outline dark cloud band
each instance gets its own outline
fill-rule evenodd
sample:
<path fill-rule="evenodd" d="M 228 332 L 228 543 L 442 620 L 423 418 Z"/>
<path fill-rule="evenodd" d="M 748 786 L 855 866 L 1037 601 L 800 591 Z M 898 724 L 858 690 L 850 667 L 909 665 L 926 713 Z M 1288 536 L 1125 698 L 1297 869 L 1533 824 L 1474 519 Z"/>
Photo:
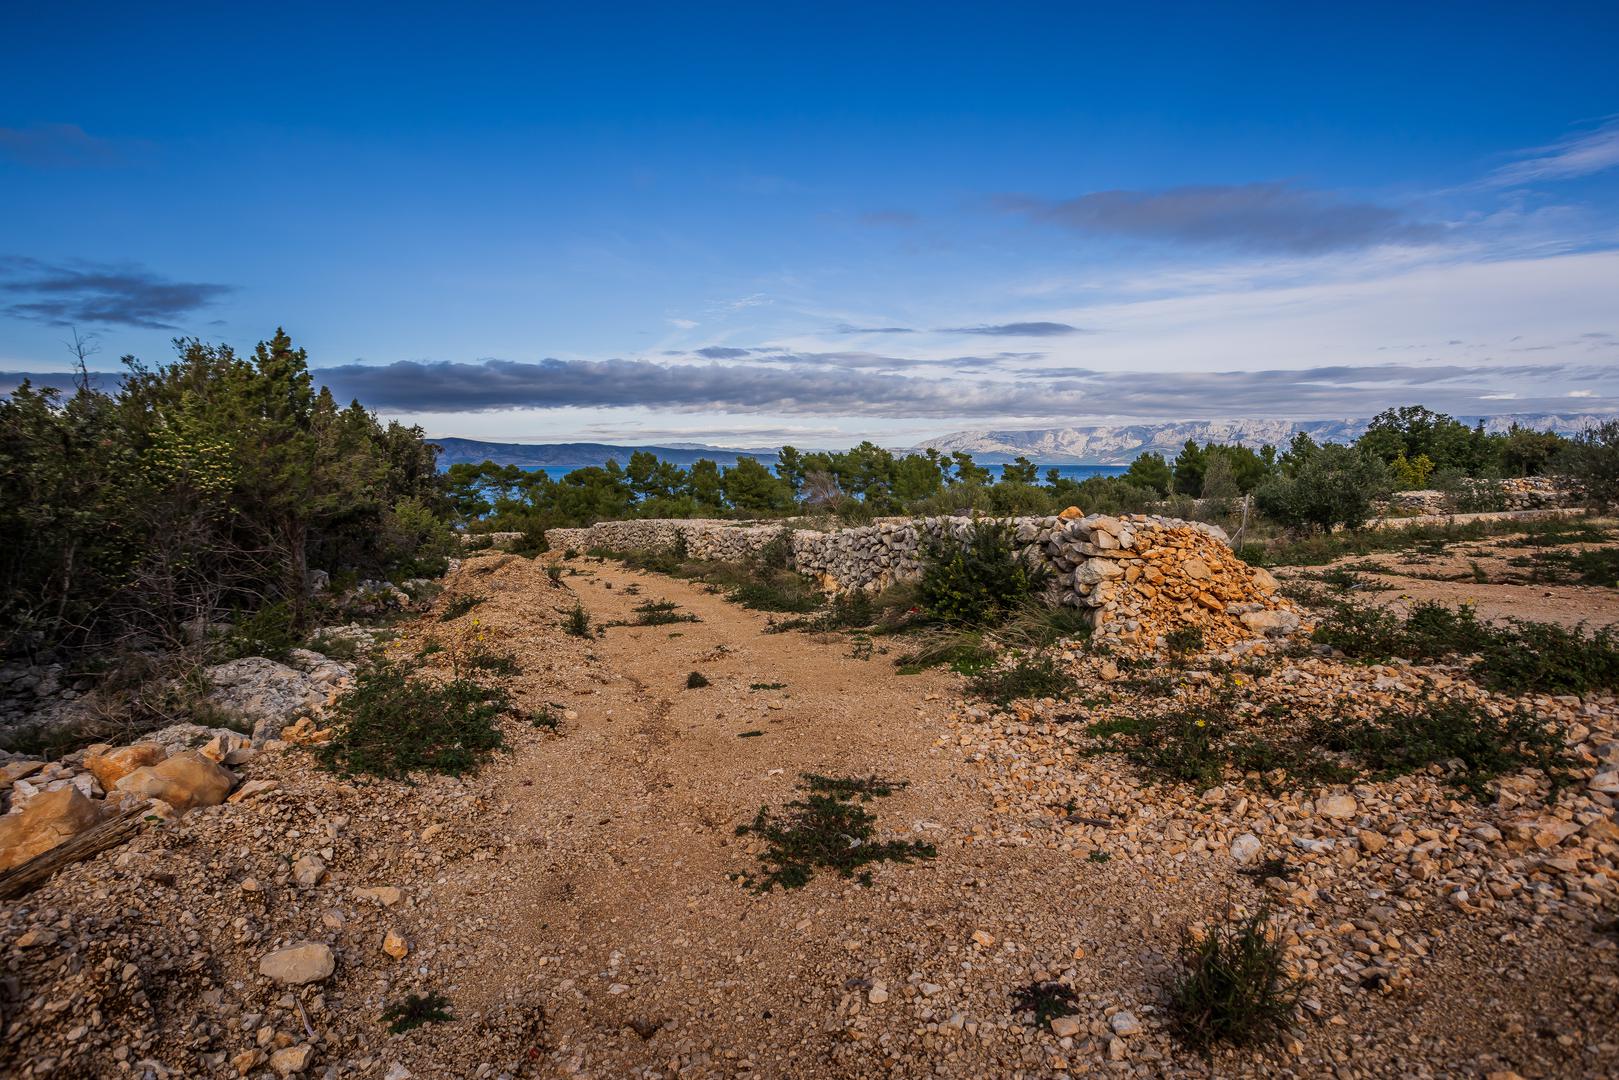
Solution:
<path fill-rule="evenodd" d="M 118 265 L 77 261 L 53 264 L 26 257 L 0 257 L 0 296 L 10 301 L 0 307 L 0 314 L 53 325 L 85 324 L 98 325 L 122 325 L 150 329 L 179 330 L 179 321 L 234 291 L 233 285 L 170 281 L 138 265 Z"/>
<path fill-rule="evenodd" d="M 1443 236 L 1440 227 L 1412 220 L 1398 210 L 1370 203 L 1349 201 L 1284 183 L 1186 186 L 1155 191 L 1115 190 L 1096 192 L 1065 200 L 1048 200 L 1022 196 L 1004 196 L 998 200 L 1003 208 L 1036 221 L 1092 234 L 1295 254 L 1313 254 L 1383 245 L 1413 245 L 1433 242 Z"/>

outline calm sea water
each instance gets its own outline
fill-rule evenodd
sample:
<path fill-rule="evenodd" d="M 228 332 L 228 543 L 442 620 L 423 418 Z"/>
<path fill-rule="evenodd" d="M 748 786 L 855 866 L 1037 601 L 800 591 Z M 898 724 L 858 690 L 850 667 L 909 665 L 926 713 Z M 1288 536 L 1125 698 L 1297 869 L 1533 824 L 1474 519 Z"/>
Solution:
<path fill-rule="evenodd" d="M 1044 483 L 1048 469 L 1055 468 L 1060 476 L 1065 479 L 1081 480 L 1094 476 L 1114 476 L 1123 475 L 1129 467 L 1124 465 L 1089 465 L 1061 464 L 1051 465 L 1040 463 L 1038 467 L 1038 480 Z M 545 471 L 553 480 L 558 479 L 572 471 L 579 466 L 544 466 L 540 467 L 527 467 L 527 471 Z M 999 466 L 988 466 L 993 476 L 999 477 Z"/>

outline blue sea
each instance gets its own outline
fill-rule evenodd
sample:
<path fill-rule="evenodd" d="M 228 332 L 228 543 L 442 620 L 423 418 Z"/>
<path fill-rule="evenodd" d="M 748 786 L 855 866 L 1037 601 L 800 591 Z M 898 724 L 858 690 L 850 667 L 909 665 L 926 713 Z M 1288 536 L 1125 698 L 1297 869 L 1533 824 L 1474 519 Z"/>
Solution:
<path fill-rule="evenodd" d="M 1094 476 L 1119 476 L 1128 471 L 1128 466 L 1117 465 L 1059 464 L 1054 465 L 1038 463 L 1038 482 L 1044 483 L 1049 469 L 1055 468 L 1062 479 L 1082 480 Z M 525 467 L 525 471 L 545 471 L 554 481 L 582 466 L 536 466 Z M 988 465 L 993 477 L 999 477 L 999 466 Z"/>

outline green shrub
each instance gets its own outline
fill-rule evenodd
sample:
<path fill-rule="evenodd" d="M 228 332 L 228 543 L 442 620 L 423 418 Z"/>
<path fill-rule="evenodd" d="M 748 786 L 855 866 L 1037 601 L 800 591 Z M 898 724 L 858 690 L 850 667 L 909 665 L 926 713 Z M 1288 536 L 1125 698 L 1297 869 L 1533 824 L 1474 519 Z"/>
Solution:
<path fill-rule="evenodd" d="M 1164 645 L 1169 654 L 1178 660 L 1183 661 L 1202 652 L 1205 646 L 1204 634 L 1200 627 L 1187 625 L 1178 627 L 1164 634 Z"/>
<path fill-rule="evenodd" d="M 905 784 L 873 777 L 844 779 L 805 774 L 805 785 L 810 791 L 804 798 L 790 801 L 780 813 L 761 806 L 753 822 L 737 826 L 737 836 L 753 835 L 763 840 L 767 848 L 758 856 L 763 871 L 738 874 L 737 878 L 756 892 L 768 892 L 777 884 L 788 890 L 808 884 L 817 869 L 828 869 L 867 886 L 872 881 L 868 865 L 883 861 L 908 862 L 937 856 L 932 844 L 906 840 L 876 840 L 875 817 L 859 803 L 888 795 Z"/>
<path fill-rule="evenodd" d="M 1046 652 L 1016 655 L 1010 664 L 982 668 L 968 678 L 970 689 L 977 696 L 1002 705 L 1021 698 L 1065 697 L 1074 690 L 1074 681 L 1061 667 L 1053 655 Z"/>
<path fill-rule="evenodd" d="M 690 690 L 704 688 L 711 685 L 709 680 L 699 672 L 694 671 L 689 673 L 685 683 L 686 689 Z"/>
<path fill-rule="evenodd" d="M 447 1011 L 448 999 L 436 992 L 424 995 L 413 993 L 401 1001 L 387 1008 L 382 1015 L 382 1020 L 389 1023 L 389 1032 L 397 1035 L 428 1023 L 435 1023 L 453 1020 L 453 1015 Z"/>
<path fill-rule="evenodd" d="M 1473 677 L 1490 688 L 1513 693 L 1538 692 L 1558 694 L 1583 694 L 1594 690 L 1619 688 L 1619 632 L 1611 625 L 1588 634 L 1582 625 L 1570 629 L 1554 624 L 1510 619 L 1504 627 L 1493 628 L 1475 648 L 1479 658 L 1470 666 Z"/>
<path fill-rule="evenodd" d="M 1607 626 L 1588 633 L 1582 625 L 1570 629 L 1556 624 L 1510 619 L 1498 626 L 1479 622 L 1470 606 L 1453 609 L 1427 602 L 1414 605 L 1404 620 L 1386 609 L 1347 603 L 1337 604 L 1316 628 L 1312 639 L 1340 650 L 1346 657 L 1374 662 L 1397 658 L 1424 662 L 1474 654 L 1469 674 L 1482 685 L 1509 693 L 1536 692 L 1578 694 L 1619 686 L 1619 631 Z"/>
<path fill-rule="evenodd" d="M 728 597 L 731 601 L 749 609 L 771 612 L 790 613 L 805 613 L 813 611 L 821 605 L 821 599 L 804 580 L 793 575 L 796 580 L 777 579 L 748 581 L 734 588 Z"/>
<path fill-rule="evenodd" d="M 919 588 L 920 604 L 931 617 L 947 622 L 968 625 L 995 625 L 1047 588 L 1053 574 L 1048 566 L 1017 554 L 1010 524 L 981 520 L 971 525 L 963 543 L 940 538 L 930 543 Z"/>
<path fill-rule="evenodd" d="M 1555 789 L 1567 781 L 1572 764 L 1561 727 L 1536 718 L 1529 710 L 1519 707 L 1499 718 L 1471 700 L 1425 698 L 1409 708 L 1386 710 L 1373 720 L 1341 722 L 1322 726 L 1317 735 L 1327 748 L 1347 752 L 1377 780 L 1417 772 L 1436 764 L 1446 766 L 1449 782 L 1482 800 L 1490 780 L 1528 767 L 1541 770 Z"/>
<path fill-rule="evenodd" d="M 564 630 L 568 635 L 584 638 L 591 637 L 592 629 L 589 614 L 581 604 L 576 603 L 567 616 L 563 625 Z"/>
<path fill-rule="evenodd" d="M 220 644 L 220 649 L 225 659 L 260 656 L 283 662 L 291 650 L 301 644 L 301 637 L 296 631 L 292 609 L 286 602 L 268 603 L 243 615 L 232 626 Z"/>
<path fill-rule="evenodd" d="M 700 621 L 695 614 L 678 612 L 678 604 L 671 601 L 648 601 L 634 607 L 636 615 L 635 625 L 650 626 L 664 625 L 683 622 L 695 622 Z"/>
<path fill-rule="evenodd" d="M 1056 981 L 1037 981 L 1015 990 L 1012 995 L 1012 1012 L 1014 1016 L 1027 1015 L 1032 1026 L 1043 1029 L 1053 1019 L 1078 1013 L 1080 1007 L 1078 998 L 1071 987 Z"/>
<path fill-rule="evenodd" d="M 1170 988 L 1170 1008 L 1175 1033 L 1183 1042 L 1206 1053 L 1218 1042 L 1244 1048 L 1276 1041 L 1284 1034 L 1296 1007 L 1300 990 L 1283 969 L 1283 943 L 1269 932 L 1268 912 L 1264 908 L 1239 924 L 1215 927 L 1200 940 L 1187 933 L 1181 948 L 1182 973 Z"/>
<path fill-rule="evenodd" d="M 440 622 L 451 621 L 466 614 L 488 599 L 484 595 L 467 593 L 456 597 L 450 600 L 439 617 Z"/>
<path fill-rule="evenodd" d="M 464 677 L 441 682 L 425 676 L 410 676 L 401 663 L 383 660 L 359 672 L 353 687 L 340 696 L 334 706 L 333 739 L 317 751 L 320 761 L 328 768 L 345 775 L 365 773 L 400 780 L 417 771 L 459 774 L 475 769 L 489 753 L 504 745 L 495 721 L 512 706 L 508 693 L 501 687 L 484 685 Z"/>

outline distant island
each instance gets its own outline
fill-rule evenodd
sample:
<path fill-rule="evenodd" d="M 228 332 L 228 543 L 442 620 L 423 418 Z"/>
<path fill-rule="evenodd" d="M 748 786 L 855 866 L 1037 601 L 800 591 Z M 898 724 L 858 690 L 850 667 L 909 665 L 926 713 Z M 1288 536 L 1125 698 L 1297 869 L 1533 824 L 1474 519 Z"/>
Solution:
<path fill-rule="evenodd" d="M 1297 432 L 1305 432 L 1318 443 L 1351 443 L 1366 431 L 1370 418 L 1302 420 L 1272 419 L 1195 420 L 1123 425 L 1086 425 L 1016 430 L 971 430 L 951 433 L 896 452 L 966 452 L 982 465 L 1006 464 L 1021 456 L 1043 465 L 1126 465 L 1141 453 L 1158 453 L 1172 458 L 1187 441 L 1259 448 L 1267 444 L 1283 448 Z M 731 448 L 684 442 L 660 445 L 623 445 L 591 442 L 545 443 L 488 442 L 456 437 L 429 439 L 440 449 L 440 469 L 459 463 L 479 464 L 485 461 L 531 468 L 602 466 L 610 459 L 625 465 L 631 453 L 644 450 L 684 468 L 703 458 L 726 464 L 743 455 L 773 464 L 779 447 Z M 1482 422 L 1487 432 L 1504 432 L 1514 423 L 1523 427 L 1571 436 L 1607 417 L 1581 414 L 1500 414 L 1456 418 L 1471 426 Z"/>

